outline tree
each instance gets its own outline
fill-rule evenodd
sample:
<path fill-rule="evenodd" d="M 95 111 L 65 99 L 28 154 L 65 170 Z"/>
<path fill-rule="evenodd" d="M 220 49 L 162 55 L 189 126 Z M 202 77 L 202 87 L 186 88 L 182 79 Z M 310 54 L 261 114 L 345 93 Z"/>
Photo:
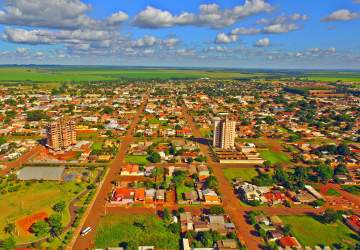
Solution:
<path fill-rule="evenodd" d="M 63 228 L 62 223 L 62 218 L 61 214 L 54 214 L 50 216 L 48 220 L 48 223 L 51 228 L 51 234 L 56 236 L 60 235 Z"/>
<path fill-rule="evenodd" d="M 224 208 L 221 206 L 217 205 L 215 206 L 211 206 L 209 210 L 210 214 L 214 215 L 218 215 L 223 214 L 225 213 Z"/>
<path fill-rule="evenodd" d="M 334 170 L 334 174 L 338 175 L 347 174 L 349 172 L 346 166 L 347 165 L 341 164 L 339 164 Z"/>
<path fill-rule="evenodd" d="M 297 180 L 302 181 L 306 180 L 308 177 L 307 169 L 305 167 L 297 166 L 295 169 L 294 175 Z"/>
<path fill-rule="evenodd" d="M 332 179 L 334 174 L 333 169 L 329 166 L 325 164 L 321 164 L 317 167 L 317 171 L 322 182 L 326 183 L 331 179 Z"/>
<path fill-rule="evenodd" d="M 13 235 L 14 232 L 16 228 L 14 223 L 8 223 L 4 228 L 4 232 L 8 234 Z"/>
<path fill-rule="evenodd" d="M 206 179 L 205 183 L 208 188 L 212 189 L 216 189 L 218 186 L 218 182 L 215 176 L 210 176 Z"/>
<path fill-rule="evenodd" d="M 39 221 L 35 223 L 31 226 L 31 231 L 37 236 L 43 236 L 49 233 L 50 229 L 49 224 L 46 222 L 42 220 Z"/>
<path fill-rule="evenodd" d="M 283 227 L 283 231 L 285 236 L 290 235 L 291 231 L 292 227 L 291 229 L 291 225 L 287 224 Z"/>
<path fill-rule="evenodd" d="M 12 237 L 10 237 L 6 239 L 1 242 L 1 248 L 5 250 L 10 250 L 15 249 L 16 245 L 16 241 L 15 241 L 14 237 L 10 236 Z"/>
<path fill-rule="evenodd" d="M 54 211 L 59 212 L 59 213 L 64 211 L 66 207 L 66 205 L 65 201 L 59 201 L 61 202 L 56 202 L 58 203 L 54 204 L 53 209 Z"/>
<path fill-rule="evenodd" d="M 164 208 L 163 213 L 163 219 L 167 221 L 170 221 L 171 218 L 170 215 L 168 208 Z"/>
<path fill-rule="evenodd" d="M 151 162 L 153 163 L 157 163 L 161 161 L 161 157 L 160 157 L 159 153 L 152 151 L 149 155 L 147 159 Z"/>
<path fill-rule="evenodd" d="M 0 137 L 0 145 L 2 145 L 6 143 L 7 141 L 5 137 Z"/>
<path fill-rule="evenodd" d="M 336 211 L 333 209 L 326 209 L 324 213 L 321 218 L 324 223 L 329 224 L 335 223 L 337 220 L 341 218 L 341 217 L 340 213 Z"/>
<path fill-rule="evenodd" d="M 273 177 L 275 181 L 279 183 L 283 183 L 288 181 L 288 175 L 284 170 L 283 168 L 278 166 L 278 167 L 275 168 L 274 176 Z"/>
<path fill-rule="evenodd" d="M 27 120 L 30 121 L 39 121 L 43 119 L 46 119 L 47 117 L 46 113 L 44 111 L 38 110 L 34 110 L 36 111 L 31 111 L 27 112 Z"/>

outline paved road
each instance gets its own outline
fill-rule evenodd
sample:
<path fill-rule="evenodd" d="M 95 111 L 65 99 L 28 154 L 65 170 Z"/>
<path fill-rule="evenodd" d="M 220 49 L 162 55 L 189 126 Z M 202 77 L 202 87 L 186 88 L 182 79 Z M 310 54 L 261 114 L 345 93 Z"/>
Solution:
<path fill-rule="evenodd" d="M 233 188 L 229 182 L 225 177 L 221 168 L 221 165 L 213 160 L 211 156 L 212 154 L 209 148 L 206 144 L 199 143 L 200 147 L 202 153 L 206 155 L 208 159 L 208 164 L 213 170 L 214 175 L 215 175 L 219 182 L 219 190 L 223 195 L 222 200 L 224 209 L 230 216 L 237 229 L 237 233 L 240 239 L 247 247 L 247 248 L 252 250 L 259 249 L 262 242 L 261 238 L 257 237 L 253 234 L 254 228 L 246 222 L 245 214 L 248 209 L 240 205 L 240 201 L 234 192 Z M 184 104 L 184 114 L 188 125 L 191 129 L 195 138 L 201 138 L 201 134 L 194 123 L 192 117 L 188 113 L 186 108 Z"/>
<path fill-rule="evenodd" d="M 123 139 L 119 150 L 114 160 L 110 166 L 108 172 L 104 178 L 98 194 L 95 199 L 93 204 L 89 211 L 82 228 L 90 226 L 92 227 L 92 231 L 90 233 L 83 237 L 78 234 L 74 237 L 77 237 L 75 243 L 69 245 L 69 249 L 80 250 L 84 250 L 90 248 L 94 246 L 94 242 L 96 227 L 100 219 L 105 213 L 105 206 L 108 196 L 112 189 L 112 181 L 118 175 L 122 165 L 123 165 L 127 149 L 129 145 L 133 140 L 133 133 L 138 122 L 140 116 L 144 111 L 147 101 L 147 97 L 145 97 L 132 122 L 128 131 L 126 135 Z"/>
<path fill-rule="evenodd" d="M 6 169 L 1 170 L 0 173 L 2 175 L 8 174 L 12 169 L 18 170 L 17 169 L 21 168 L 21 166 L 31 158 L 43 151 L 46 149 L 43 146 L 39 145 L 36 146 L 21 156 L 17 159 L 13 161 L 4 163 L 0 163 L 6 166 Z"/>

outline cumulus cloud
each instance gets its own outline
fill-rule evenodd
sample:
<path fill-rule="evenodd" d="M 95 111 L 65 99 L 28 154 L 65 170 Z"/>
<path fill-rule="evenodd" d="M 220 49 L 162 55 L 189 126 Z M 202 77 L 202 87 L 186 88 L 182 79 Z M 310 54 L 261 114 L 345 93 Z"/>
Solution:
<path fill-rule="evenodd" d="M 4 1 L 5 5 L 3 9 L 0 9 L 0 24 L 24 26 L 41 27 L 61 29 L 70 29 L 89 28 L 93 29 L 100 28 L 109 28 L 109 25 L 118 25 L 129 17 L 123 12 L 118 12 L 109 17 L 108 20 L 96 20 L 89 17 L 86 13 L 92 9 L 91 5 L 86 4 L 79 0 L 35 0 L 31 1 L 25 0 L 12 0 L 10 1 Z"/>
<path fill-rule="evenodd" d="M 266 47 L 270 46 L 270 39 L 268 38 L 261 38 L 263 39 L 259 39 L 254 45 L 254 46 L 259 47 Z"/>
<path fill-rule="evenodd" d="M 238 37 L 237 35 L 232 34 L 218 33 L 216 37 L 215 42 L 220 44 L 223 43 L 231 43 L 237 41 Z"/>
<path fill-rule="evenodd" d="M 137 14 L 134 19 L 133 25 L 144 28 L 160 28 L 184 25 L 207 26 L 213 28 L 222 28 L 231 25 L 244 18 L 261 12 L 269 12 L 274 8 L 265 0 L 245 0 L 245 4 L 236 6 L 231 9 L 226 9 L 222 10 L 218 4 L 203 4 L 199 6 L 199 14 L 184 12 L 178 15 L 175 15 L 165 10 L 161 10 L 151 6 L 147 6 L 146 9 Z"/>
<path fill-rule="evenodd" d="M 322 19 L 321 21 L 325 22 L 340 21 L 347 21 L 359 18 L 360 17 L 359 13 L 353 12 L 347 9 L 341 9 L 331 13 L 330 15 Z"/>
<path fill-rule="evenodd" d="M 293 23 L 288 24 L 282 23 L 278 23 L 276 24 L 272 24 L 268 26 L 264 27 L 263 31 L 265 32 L 263 33 L 269 33 L 267 34 L 276 33 L 287 33 L 291 31 L 294 31 L 300 28 L 295 24 Z"/>
<path fill-rule="evenodd" d="M 228 33 L 221 33 L 217 34 L 215 41 L 217 43 L 229 43 L 236 42 L 239 38 L 240 35 L 246 35 L 269 34 L 275 34 L 286 33 L 297 30 L 301 27 L 295 22 L 304 21 L 308 19 L 307 15 L 303 15 L 298 13 L 293 14 L 288 16 L 284 15 L 279 16 L 273 19 L 269 19 L 263 18 L 257 21 L 256 24 L 264 26 L 262 28 L 252 27 L 247 28 L 245 27 L 239 27 L 232 30 Z"/>

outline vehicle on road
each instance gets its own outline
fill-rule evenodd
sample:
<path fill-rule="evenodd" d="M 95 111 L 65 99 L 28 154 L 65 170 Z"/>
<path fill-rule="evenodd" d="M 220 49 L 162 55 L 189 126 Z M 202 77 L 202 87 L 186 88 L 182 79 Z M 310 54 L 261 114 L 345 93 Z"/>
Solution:
<path fill-rule="evenodd" d="M 90 228 L 92 227 L 87 227 L 81 231 L 80 235 L 83 236 L 87 235 L 92 229 Z"/>

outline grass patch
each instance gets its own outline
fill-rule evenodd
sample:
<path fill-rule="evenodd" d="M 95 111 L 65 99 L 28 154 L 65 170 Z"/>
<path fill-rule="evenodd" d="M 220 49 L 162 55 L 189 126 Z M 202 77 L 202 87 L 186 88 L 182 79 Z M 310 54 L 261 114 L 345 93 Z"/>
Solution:
<path fill-rule="evenodd" d="M 91 149 L 94 150 L 102 150 L 102 147 L 103 143 L 99 141 L 94 142 L 91 146 Z"/>
<path fill-rule="evenodd" d="M 342 185 L 341 188 L 345 191 L 355 195 L 360 195 L 360 186 L 344 185 Z"/>
<path fill-rule="evenodd" d="M 240 178 L 244 181 L 251 181 L 254 177 L 258 176 L 258 171 L 254 168 L 228 168 L 224 169 L 224 174 L 226 178 L 230 181 L 234 180 L 232 179 Z"/>
<path fill-rule="evenodd" d="M 333 196 L 341 196 L 341 194 L 335 190 L 333 189 L 329 189 L 326 193 L 326 195 Z"/>
<path fill-rule="evenodd" d="M 183 195 L 186 191 L 187 192 L 194 190 L 193 188 L 185 186 L 183 183 L 182 185 L 178 185 L 176 188 L 176 193 L 177 199 L 178 201 L 183 200 Z"/>
<path fill-rule="evenodd" d="M 156 249 L 179 249 L 179 234 L 172 233 L 166 226 L 163 221 L 154 216 L 145 215 L 139 216 L 125 216 L 109 215 L 102 218 L 97 229 L 95 239 L 95 244 L 96 248 L 116 247 L 121 246 L 126 246 L 126 249 L 135 250 L 140 246 L 155 246 Z"/>
<path fill-rule="evenodd" d="M 355 233 L 348 228 L 347 226 L 340 222 L 337 222 L 333 224 L 323 224 L 314 218 L 310 216 L 281 216 L 281 218 L 285 224 L 289 224 L 292 228 L 292 232 L 299 241 L 303 246 L 309 246 L 324 245 L 331 246 L 335 243 L 343 243 L 349 245 L 353 245 L 357 242 Z"/>
<path fill-rule="evenodd" d="M 128 163 L 143 165 L 146 165 L 150 162 L 147 160 L 147 156 L 128 155 L 125 157 L 125 161 Z"/>
<path fill-rule="evenodd" d="M 63 183 L 51 182 L 34 182 L 29 186 L 23 185 L 19 191 L 6 193 L 0 196 L 0 210 L 2 211 L 0 215 L 0 238 L 4 238 L 7 237 L 2 229 L 3 229 L 8 222 L 15 222 L 22 217 L 27 216 L 39 211 L 46 211 L 50 214 L 53 212 L 51 207 L 57 202 L 62 201 L 66 201 L 67 205 L 79 193 L 84 190 L 86 185 L 85 183 L 77 184 L 74 182 Z M 36 240 L 35 236 L 31 234 L 27 235 L 15 236 L 17 243 L 26 242 Z M 63 213 L 63 225 L 67 224 L 70 220 L 70 215 L 67 208 Z"/>
<path fill-rule="evenodd" d="M 282 152 L 275 152 L 271 150 L 259 150 L 259 152 L 261 156 L 264 160 L 268 160 L 269 161 L 273 164 L 284 163 L 289 163 L 290 161 L 290 159 L 288 155 Z"/>

